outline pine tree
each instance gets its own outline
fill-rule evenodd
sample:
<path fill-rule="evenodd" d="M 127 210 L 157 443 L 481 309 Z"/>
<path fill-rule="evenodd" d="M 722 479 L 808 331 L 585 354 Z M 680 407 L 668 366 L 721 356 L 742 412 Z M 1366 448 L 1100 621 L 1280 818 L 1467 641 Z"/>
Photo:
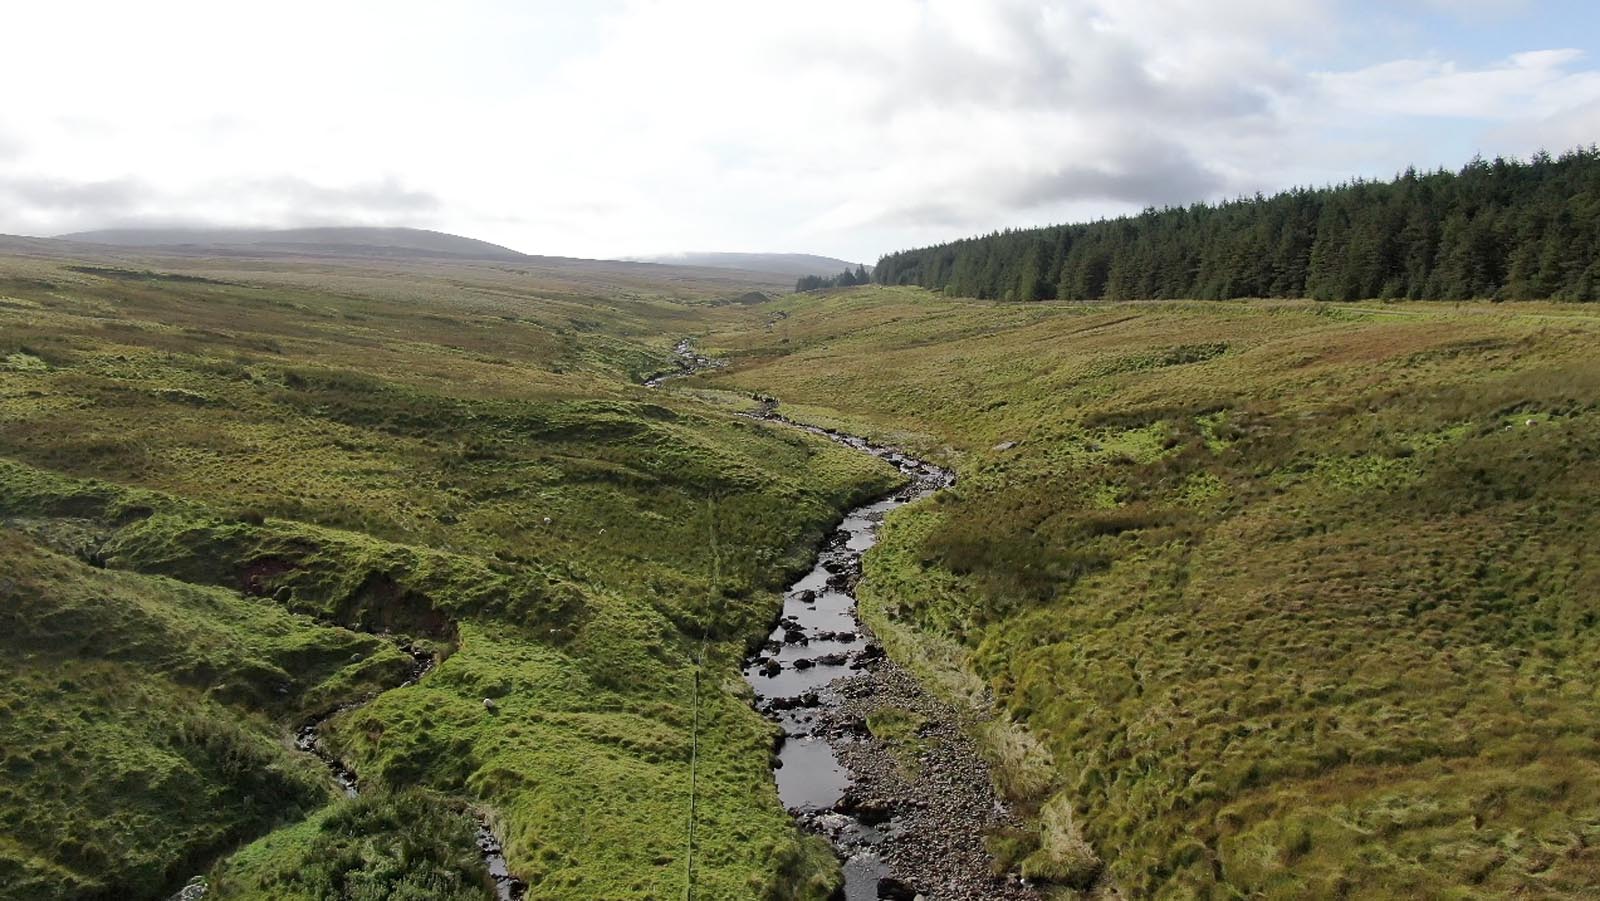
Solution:
<path fill-rule="evenodd" d="M 1456 172 L 1406 170 L 1390 182 L 1357 181 L 1320 189 L 1299 188 L 1273 196 L 1145 211 L 1133 217 L 1038 229 L 1002 232 L 883 257 L 873 276 L 882 284 L 914 284 L 954 295 L 1018 300 L 1181 297 L 1308 296 L 1324 299 L 1507 297 L 1594 299 L 1600 240 L 1600 148 L 1591 145 L 1553 157 L 1543 152 L 1526 161 L 1475 159 Z M 858 267 L 850 283 L 863 282 L 864 267 Z"/>

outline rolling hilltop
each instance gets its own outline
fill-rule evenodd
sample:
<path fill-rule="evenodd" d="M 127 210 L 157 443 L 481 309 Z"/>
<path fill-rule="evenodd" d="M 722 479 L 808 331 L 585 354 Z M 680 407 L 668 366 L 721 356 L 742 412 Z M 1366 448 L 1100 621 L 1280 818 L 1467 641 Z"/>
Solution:
<path fill-rule="evenodd" d="M 406 228 L 331 227 L 294 229 L 132 228 L 88 231 L 47 238 L 0 235 L 0 253 L 34 258 L 112 263 L 133 273 L 180 265 L 191 272 L 204 269 L 208 277 L 238 280 L 269 269 L 295 278 L 346 271 L 345 263 L 374 263 L 419 274 L 469 267 L 481 274 L 498 269 L 504 277 L 533 279 L 544 288 L 591 296 L 655 296 L 663 292 L 679 298 L 690 296 L 709 301 L 726 301 L 791 290 L 794 278 L 784 274 L 731 268 L 525 254 L 493 243 L 435 231 Z M 477 285 L 462 290 L 490 291 Z"/>
<path fill-rule="evenodd" d="M 632 258 L 633 261 L 665 264 L 670 265 L 739 270 L 768 273 L 793 278 L 807 276 L 828 276 L 847 269 L 853 270 L 860 264 L 825 256 L 797 253 L 692 252 Z"/>
<path fill-rule="evenodd" d="M 605 260 L 526 254 L 495 243 L 426 229 L 395 227 L 325 227 L 278 229 L 212 228 L 152 228 L 134 227 L 74 232 L 47 239 L 0 238 L 14 249 L 26 252 L 52 248 L 56 242 L 94 246 L 93 253 L 110 247 L 123 251 L 217 257 L 363 258 L 426 261 L 476 261 L 587 268 L 599 267 L 632 272 L 656 279 L 679 279 L 687 272 L 759 284 L 769 289 L 792 284 L 796 277 L 831 275 L 862 265 L 824 256 L 795 253 L 688 253 Z"/>
<path fill-rule="evenodd" d="M 523 261 L 533 257 L 492 243 L 431 230 L 406 228 L 345 227 L 280 229 L 182 228 L 131 228 L 96 230 L 59 235 L 60 240 L 104 245 L 186 251 L 267 254 L 453 258 L 457 259 Z"/>
<path fill-rule="evenodd" d="M 432 230 L 401 227 L 323 227 L 272 229 L 221 228 L 149 228 L 137 227 L 82 231 L 55 236 L 57 240 L 114 247 L 226 255 L 275 255 L 450 259 L 519 262 L 560 258 L 523 253 L 494 243 Z M 845 269 L 853 269 L 859 264 L 829 257 L 799 253 L 729 253 L 707 252 L 658 255 L 600 262 L 651 264 L 682 268 L 729 270 L 783 277 L 783 281 L 806 275 L 831 275 Z"/>

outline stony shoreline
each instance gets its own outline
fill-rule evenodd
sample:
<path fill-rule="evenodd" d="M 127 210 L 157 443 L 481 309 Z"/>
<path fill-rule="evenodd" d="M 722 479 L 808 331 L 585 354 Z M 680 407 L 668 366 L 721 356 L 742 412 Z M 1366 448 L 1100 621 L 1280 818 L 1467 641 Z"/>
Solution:
<path fill-rule="evenodd" d="M 854 595 L 865 555 L 886 512 L 954 482 L 949 472 L 855 437 L 783 419 L 767 407 L 759 416 L 826 437 L 896 465 L 910 477 L 910 484 L 885 500 L 857 508 L 825 542 L 812 575 L 794 584 L 776 630 L 745 670 L 758 696 L 758 708 L 784 725 L 787 741 L 823 741 L 844 774 L 842 790 L 812 761 L 804 764 L 818 770 L 813 788 L 841 792 L 836 799 L 817 803 L 817 792 L 788 802 L 801 825 L 828 838 L 846 862 L 846 885 L 841 897 L 944 901 L 1032 901 L 1045 895 L 1013 874 L 999 874 L 983 840 L 995 830 L 1023 825 L 996 794 L 988 766 L 955 707 L 933 696 L 910 672 L 886 657 L 881 642 L 860 622 Z M 793 776 L 779 770 L 780 795 Z M 833 596 L 836 605 L 824 615 L 817 607 Z M 830 680 L 823 672 L 844 672 Z"/>
<path fill-rule="evenodd" d="M 835 748 L 851 777 L 852 785 L 836 809 L 870 821 L 885 817 L 875 851 L 888 867 L 892 882 L 880 884 L 879 897 L 914 898 L 919 895 L 931 901 L 1025 901 L 1044 898 L 1042 893 L 1013 874 L 995 875 L 994 861 L 984 844 L 984 837 L 998 829 L 1023 825 L 995 793 L 988 766 L 971 736 L 963 729 L 960 712 L 931 694 L 907 670 L 885 657 L 827 686 L 837 701 L 818 708 L 817 730 L 844 739 Z M 899 746 L 872 734 L 867 724 L 875 715 L 920 722 Z"/>

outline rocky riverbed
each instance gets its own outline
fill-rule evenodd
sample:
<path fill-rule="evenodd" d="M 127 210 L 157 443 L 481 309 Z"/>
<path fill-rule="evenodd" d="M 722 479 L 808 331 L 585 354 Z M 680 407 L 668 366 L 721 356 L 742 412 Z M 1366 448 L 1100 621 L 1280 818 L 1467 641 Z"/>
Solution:
<path fill-rule="evenodd" d="M 909 482 L 893 495 L 851 510 L 824 543 L 813 569 L 789 588 L 780 617 L 763 646 L 745 662 L 744 675 L 754 691 L 757 709 L 778 722 L 784 731 L 774 774 L 781 800 L 804 828 L 829 838 L 844 863 L 844 901 L 887 899 L 940 901 L 1027 901 L 1045 896 L 1014 875 L 997 875 L 983 840 L 988 833 L 1020 822 L 995 793 L 986 763 L 962 723 L 962 712 L 931 695 L 911 674 L 887 658 L 882 646 L 858 618 L 854 593 L 864 558 L 888 512 L 954 484 L 954 473 L 862 438 L 789 420 L 776 412 L 777 401 L 762 397 L 763 405 L 752 416 L 824 437 L 896 465 Z M 649 388 L 723 364 L 696 352 L 686 338 L 673 349 L 680 368 L 645 381 Z"/>
<path fill-rule="evenodd" d="M 915 678 L 891 660 L 881 659 L 862 672 L 840 679 L 828 687 L 836 702 L 820 709 L 816 728 L 825 735 L 847 739 L 836 744 L 837 755 L 852 782 L 835 809 L 874 819 L 889 818 L 878 827 L 882 836 L 874 851 L 888 864 L 888 880 L 878 885 L 878 897 L 944 899 L 1038 899 L 1042 894 L 1012 875 L 996 876 L 983 837 L 1000 828 L 1021 824 L 994 793 L 987 766 L 971 738 L 962 730 L 959 712 L 928 693 Z M 906 735 L 886 739 L 873 734 L 867 723 L 887 720 L 892 725 L 909 724 Z"/>
<path fill-rule="evenodd" d="M 724 365 L 723 361 L 712 359 L 695 351 L 692 340 L 686 338 L 679 341 L 674 347 L 673 351 L 676 368 L 664 371 L 642 381 L 645 387 L 655 388 L 670 380 L 687 377 L 708 369 L 718 368 Z"/>
<path fill-rule="evenodd" d="M 874 446 L 862 439 L 785 420 L 766 409 L 760 416 L 827 437 L 897 465 L 911 483 L 894 495 L 851 511 L 822 547 L 815 567 L 789 589 L 781 618 L 762 648 L 746 662 L 745 676 L 754 690 L 758 709 L 779 722 L 785 732 L 775 773 L 781 799 L 804 827 L 829 838 L 844 861 L 846 901 L 923 898 L 932 901 L 1043 898 L 1037 890 L 1011 875 L 997 876 L 982 840 L 989 832 L 1018 822 L 994 792 L 988 769 L 971 737 L 963 730 L 959 711 L 929 694 L 914 677 L 886 657 L 881 645 L 857 617 L 854 591 L 864 558 L 887 512 L 953 483 L 953 474 L 889 448 Z"/>

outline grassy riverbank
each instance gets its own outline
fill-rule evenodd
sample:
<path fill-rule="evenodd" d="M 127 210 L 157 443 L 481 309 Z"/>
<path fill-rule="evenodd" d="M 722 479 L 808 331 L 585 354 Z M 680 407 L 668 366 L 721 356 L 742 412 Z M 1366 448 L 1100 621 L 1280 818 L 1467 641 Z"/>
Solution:
<path fill-rule="evenodd" d="M 185 261 L 16 259 L 0 267 L 0 536 L 9 617 L 8 740 L 0 788 L 6 840 L 0 851 L 4 897 L 152 897 L 232 845 L 299 821 L 331 799 L 317 764 L 286 749 L 289 729 L 307 713 L 367 693 L 407 664 L 399 640 L 423 641 L 446 658 L 427 679 L 332 720 L 324 732 L 374 791 L 416 788 L 487 813 L 534 898 L 650 898 L 680 894 L 685 880 L 693 660 L 703 633 L 712 639 L 700 713 L 696 871 L 700 898 L 820 897 L 832 883 L 834 864 L 815 840 L 801 839 L 777 802 L 766 760 L 771 728 L 745 704 L 735 662 L 779 607 L 776 591 L 843 507 L 892 483 L 892 470 L 849 451 L 633 382 L 670 364 L 670 346 L 690 325 L 738 313 L 713 304 L 726 285 L 688 283 L 587 286 L 493 266 Z M 431 860 L 438 874 L 460 873 L 465 831 L 448 817 L 399 846 L 416 799 L 335 805 L 248 848 L 216 873 L 217 897 L 319 897 L 318 861 L 336 847 Z M 419 891 L 404 867 L 372 869 L 363 892 Z"/>
<path fill-rule="evenodd" d="M 1584 896 L 1600 878 L 1600 705 L 1596 509 L 1600 321 L 1583 307 L 1490 305 L 1326 306 L 1306 303 L 996 304 L 947 300 L 913 289 L 869 288 L 767 304 L 753 325 L 720 329 L 706 343 L 735 361 L 707 384 L 775 394 L 796 414 L 899 440 L 957 465 L 963 480 L 939 500 L 893 516 L 867 565 L 865 610 L 920 660 L 951 660 L 950 684 L 983 686 L 1040 747 L 1001 729 L 994 744 L 1011 768 L 1005 780 L 1037 815 L 1034 835 L 1001 837 L 996 845 L 1025 867 L 1073 880 L 1096 865 L 1074 843 L 1082 835 L 1129 895 L 1179 897 Z"/>

